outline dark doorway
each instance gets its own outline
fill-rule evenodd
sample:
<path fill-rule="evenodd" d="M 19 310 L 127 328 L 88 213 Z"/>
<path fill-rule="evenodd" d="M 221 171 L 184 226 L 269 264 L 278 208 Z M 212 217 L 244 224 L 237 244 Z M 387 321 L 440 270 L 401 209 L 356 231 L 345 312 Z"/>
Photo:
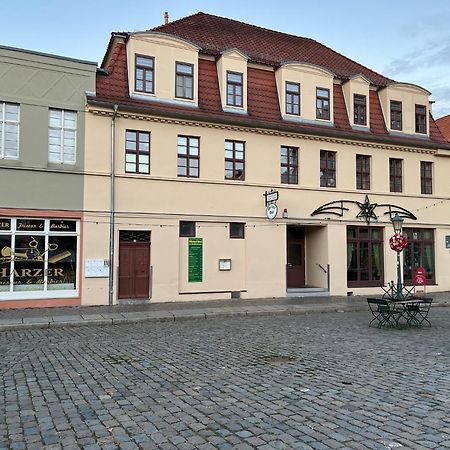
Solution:
<path fill-rule="evenodd" d="M 305 286 L 305 233 L 303 227 L 293 226 L 287 226 L 287 261 L 286 270 L 287 288 L 300 288 Z"/>
<path fill-rule="evenodd" d="M 119 237 L 119 290 L 118 295 L 119 299 L 149 299 L 150 275 L 150 232 L 140 231 L 121 231 Z"/>

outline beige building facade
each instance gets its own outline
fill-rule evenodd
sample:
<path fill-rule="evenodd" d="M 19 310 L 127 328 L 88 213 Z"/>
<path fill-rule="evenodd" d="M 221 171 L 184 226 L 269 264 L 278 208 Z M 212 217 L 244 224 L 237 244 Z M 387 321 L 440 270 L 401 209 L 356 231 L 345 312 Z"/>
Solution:
<path fill-rule="evenodd" d="M 100 265 L 112 258 L 111 271 L 100 276 L 91 273 L 83 282 L 82 302 L 88 304 L 128 301 L 166 302 L 171 301 L 268 297 L 282 297 L 319 291 L 324 295 L 361 295 L 381 293 L 381 286 L 396 279 L 396 253 L 389 248 L 393 215 L 400 214 L 409 243 L 401 258 L 406 284 L 412 284 L 415 268 L 424 267 L 427 273 L 427 292 L 450 290 L 450 215 L 448 173 L 450 169 L 450 147 L 439 132 L 432 117 L 428 91 L 418 86 L 394 82 L 342 57 L 343 77 L 336 66 L 303 59 L 301 52 L 277 63 L 260 57 L 253 47 L 239 48 L 228 34 L 208 36 L 216 42 L 214 49 L 205 47 L 202 33 L 239 27 L 259 45 L 269 44 L 270 34 L 245 24 L 200 13 L 191 17 L 192 29 L 183 25 L 183 19 L 147 32 L 113 35 L 98 78 L 96 96 L 88 96 L 86 123 L 86 170 L 84 208 L 89 217 L 84 224 L 83 254 L 88 263 Z M 301 48 L 301 38 L 285 35 Z"/>
<path fill-rule="evenodd" d="M 17 186 L 0 207 L 0 237 L 3 243 L 0 261 L 0 307 L 118 304 L 124 302 L 165 302 L 244 298 L 274 298 L 309 295 L 365 295 L 381 293 L 383 287 L 396 278 L 396 253 L 390 249 L 393 216 L 400 215 L 408 244 L 401 257 L 405 283 L 412 287 L 416 268 L 426 270 L 427 292 L 450 291 L 450 146 L 433 119 L 428 90 L 421 87 L 391 80 L 309 39 L 271 31 L 216 16 L 200 13 L 145 32 L 113 33 L 102 64 L 94 77 L 95 64 L 55 58 L 52 67 L 57 80 L 72 80 L 77 87 L 72 101 L 64 100 L 64 88 L 51 93 L 63 98 L 16 99 L 7 88 L 0 101 L 0 162 L 3 186 Z M 25 54 L 23 63 L 38 74 L 49 69 L 49 55 Z M 61 142 L 56 156 L 54 139 L 57 118 L 73 139 Z M 10 49 L 5 49 L 0 66 L 5 73 L 11 72 Z M 23 252 L 18 245 L 26 236 L 28 248 Z M 33 128 L 40 137 L 33 145 Z M 10 83 L 20 83 L 20 77 L 11 77 Z M 20 119 L 10 114 L 20 110 Z"/>

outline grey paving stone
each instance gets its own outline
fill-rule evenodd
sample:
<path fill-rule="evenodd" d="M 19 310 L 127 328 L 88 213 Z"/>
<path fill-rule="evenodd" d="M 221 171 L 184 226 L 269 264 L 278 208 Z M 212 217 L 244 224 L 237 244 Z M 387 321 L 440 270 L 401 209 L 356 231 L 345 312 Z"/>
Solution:
<path fill-rule="evenodd" d="M 447 354 L 450 308 L 443 308 L 434 316 L 432 328 L 379 330 L 368 328 L 368 312 L 262 316 L 224 317 L 163 323 L 150 320 L 113 326 L 30 329 L 0 333 L 0 410 L 0 448 L 63 448 L 123 448 L 174 449 L 319 448 L 388 448 L 400 444 L 405 448 L 445 448 L 449 440 L 448 396 L 450 381 L 446 376 L 449 362 Z M 274 308 L 256 308 L 263 313 L 273 312 Z M 192 308 L 184 315 L 198 314 L 198 308 Z"/>

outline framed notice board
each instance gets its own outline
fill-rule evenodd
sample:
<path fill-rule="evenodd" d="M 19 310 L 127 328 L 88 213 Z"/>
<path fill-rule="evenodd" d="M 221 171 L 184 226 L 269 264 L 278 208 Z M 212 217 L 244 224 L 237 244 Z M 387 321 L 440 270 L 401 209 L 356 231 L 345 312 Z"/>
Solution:
<path fill-rule="evenodd" d="M 203 238 L 189 238 L 188 243 L 188 282 L 202 282 L 203 268 Z"/>

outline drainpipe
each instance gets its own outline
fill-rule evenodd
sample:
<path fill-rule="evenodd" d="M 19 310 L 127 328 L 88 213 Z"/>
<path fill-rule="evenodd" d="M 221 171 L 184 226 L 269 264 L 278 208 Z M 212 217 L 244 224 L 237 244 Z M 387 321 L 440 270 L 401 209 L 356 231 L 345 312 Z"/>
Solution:
<path fill-rule="evenodd" d="M 109 270 L 109 305 L 113 305 L 114 277 L 115 246 L 114 245 L 115 216 L 115 123 L 118 110 L 118 106 L 117 103 L 114 107 L 111 124 L 111 163 L 110 186 L 110 219 L 109 242 L 109 257 L 110 261 Z"/>

